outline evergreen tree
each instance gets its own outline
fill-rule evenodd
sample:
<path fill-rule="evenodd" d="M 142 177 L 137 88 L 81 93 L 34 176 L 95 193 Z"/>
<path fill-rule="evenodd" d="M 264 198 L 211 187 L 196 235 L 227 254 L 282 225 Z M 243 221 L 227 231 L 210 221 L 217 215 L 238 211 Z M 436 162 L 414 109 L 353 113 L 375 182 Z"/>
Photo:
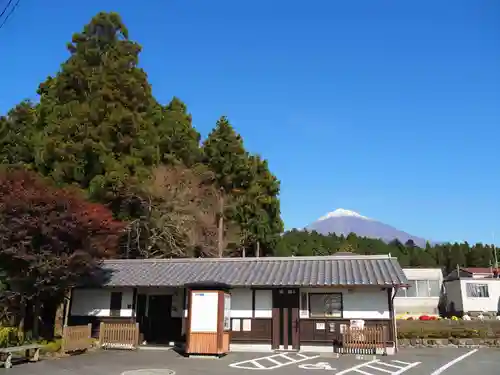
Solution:
<path fill-rule="evenodd" d="M 217 122 L 216 126 L 208 136 L 203 145 L 203 161 L 213 173 L 214 180 L 220 191 L 220 195 L 218 225 L 218 244 L 219 242 L 218 253 L 222 257 L 223 249 L 223 240 L 226 216 L 233 216 L 235 212 L 228 212 L 227 202 L 227 198 L 231 196 L 242 194 L 247 190 L 252 179 L 248 155 L 244 147 L 242 138 L 236 132 L 224 115 Z"/>
<path fill-rule="evenodd" d="M 278 197 L 280 189 L 280 184 L 276 177 L 270 172 L 267 162 L 258 156 L 250 156 L 249 158 L 253 179 L 248 189 L 238 201 L 238 205 L 236 208 L 236 218 L 241 227 L 244 238 L 244 246 L 249 246 L 254 255 L 258 256 L 272 254 L 277 243 L 280 235 L 283 231 L 283 224 L 280 214 L 280 202 Z"/>
<path fill-rule="evenodd" d="M 133 178 L 147 175 L 147 167 L 156 164 L 158 156 L 154 126 L 149 117 L 153 100 L 150 86 L 145 72 L 137 66 L 141 47 L 129 39 L 128 32 L 119 15 L 115 13 L 99 13 L 84 28 L 82 32 L 75 34 L 68 48 L 71 55 L 54 78 L 50 77 L 39 87 L 41 120 L 45 127 L 41 137 L 36 158 L 37 166 L 42 173 L 49 175 L 59 183 L 74 183 L 90 191 L 91 195 L 107 201 L 115 199 L 123 189 L 130 185 Z"/>
<path fill-rule="evenodd" d="M 23 164 L 27 166 L 32 165 L 34 161 L 33 157 L 34 153 L 34 143 L 37 133 L 37 113 L 36 106 L 29 101 L 24 101 L 8 112 L 6 117 L 0 117 L 0 164 Z"/>
<path fill-rule="evenodd" d="M 168 105 L 159 109 L 160 117 L 157 121 L 157 127 L 160 157 L 163 163 L 170 164 L 180 161 L 185 165 L 190 167 L 200 161 L 201 154 L 200 145 L 200 134 L 192 127 L 192 117 L 187 111 L 187 106 L 175 96 Z"/>

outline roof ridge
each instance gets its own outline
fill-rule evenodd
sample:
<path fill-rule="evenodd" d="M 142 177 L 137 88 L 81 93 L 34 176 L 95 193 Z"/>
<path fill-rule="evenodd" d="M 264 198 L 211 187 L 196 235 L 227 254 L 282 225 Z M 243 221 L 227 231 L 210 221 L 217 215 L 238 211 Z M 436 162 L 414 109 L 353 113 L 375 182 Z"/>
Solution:
<path fill-rule="evenodd" d="M 158 258 L 136 259 L 110 259 L 102 261 L 105 263 L 127 263 L 131 262 L 133 263 L 137 262 L 152 263 L 167 263 L 165 262 L 178 263 L 205 262 L 209 263 L 214 262 L 242 262 L 275 261 L 290 261 L 303 260 L 307 261 L 328 260 L 358 260 L 356 259 L 365 260 L 388 259 L 398 259 L 388 254 L 380 255 L 359 255 L 355 254 L 353 255 L 338 255 L 316 256 L 300 256 L 278 257 L 260 257 L 228 258 Z"/>

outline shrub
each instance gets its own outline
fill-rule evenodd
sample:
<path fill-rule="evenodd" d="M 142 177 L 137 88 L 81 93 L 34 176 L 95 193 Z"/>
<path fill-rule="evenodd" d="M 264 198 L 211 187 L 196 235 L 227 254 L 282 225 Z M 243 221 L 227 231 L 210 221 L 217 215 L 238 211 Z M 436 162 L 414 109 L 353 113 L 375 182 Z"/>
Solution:
<path fill-rule="evenodd" d="M 45 345 L 44 346 L 42 349 L 42 352 L 45 353 L 55 353 L 60 351 L 61 349 L 62 343 L 62 339 L 55 339 L 57 340 L 47 342 L 47 341 L 42 342 L 41 344 Z"/>
<path fill-rule="evenodd" d="M 404 339 L 425 338 L 434 339 L 465 338 L 500 338 L 500 321 L 465 321 L 443 320 L 397 320 L 398 332 L 398 338 Z"/>
<path fill-rule="evenodd" d="M 4 348 L 7 347 L 14 346 L 20 344 L 20 338 L 18 329 L 13 327 L 0 327 L 0 347 Z"/>

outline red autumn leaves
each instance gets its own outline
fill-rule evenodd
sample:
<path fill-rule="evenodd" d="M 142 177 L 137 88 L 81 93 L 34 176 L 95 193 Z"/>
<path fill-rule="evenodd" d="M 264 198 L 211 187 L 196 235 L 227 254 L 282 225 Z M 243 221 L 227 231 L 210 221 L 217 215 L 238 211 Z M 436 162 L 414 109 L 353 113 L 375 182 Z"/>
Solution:
<path fill-rule="evenodd" d="M 37 291 L 49 288 L 69 286 L 79 276 L 83 276 L 89 273 L 99 259 L 111 257 L 115 254 L 124 228 L 124 223 L 114 220 L 111 211 L 101 205 L 88 202 L 80 191 L 69 188 L 58 188 L 46 179 L 33 172 L 20 169 L 0 170 L 0 262 L 13 279 L 23 284 L 32 283 Z"/>

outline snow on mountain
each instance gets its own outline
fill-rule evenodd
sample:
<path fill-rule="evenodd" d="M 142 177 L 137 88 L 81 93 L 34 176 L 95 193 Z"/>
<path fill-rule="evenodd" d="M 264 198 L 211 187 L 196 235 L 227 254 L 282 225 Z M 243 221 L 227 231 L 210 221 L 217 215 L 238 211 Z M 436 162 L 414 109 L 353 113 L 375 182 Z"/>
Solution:
<path fill-rule="evenodd" d="M 343 217 L 345 216 L 362 218 L 363 219 L 370 220 L 368 217 L 360 215 L 359 213 L 353 211 L 340 208 L 336 210 L 331 212 L 330 212 L 323 216 L 318 219 L 318 221 L 324 220 L 328 219 L 332 217 Z"/>
<path fill-rule="evenodd" d="M 425 239 L 412 235 L 388 225 L 350 210 L 340 208 L 321 217 L 316 221 L 306 227 L 305 230 L 314 230 L 322 234 L 335 233 L 338 235 L 342 234 L 346 236 L 352 232 L 359 236 L 371 238 L 379 238 L 385 242 L 389 242 L 397 238 L 403 244 L 412 239 L 416 245 L 420 247 L 425 247 L 426 243 Z"/>

